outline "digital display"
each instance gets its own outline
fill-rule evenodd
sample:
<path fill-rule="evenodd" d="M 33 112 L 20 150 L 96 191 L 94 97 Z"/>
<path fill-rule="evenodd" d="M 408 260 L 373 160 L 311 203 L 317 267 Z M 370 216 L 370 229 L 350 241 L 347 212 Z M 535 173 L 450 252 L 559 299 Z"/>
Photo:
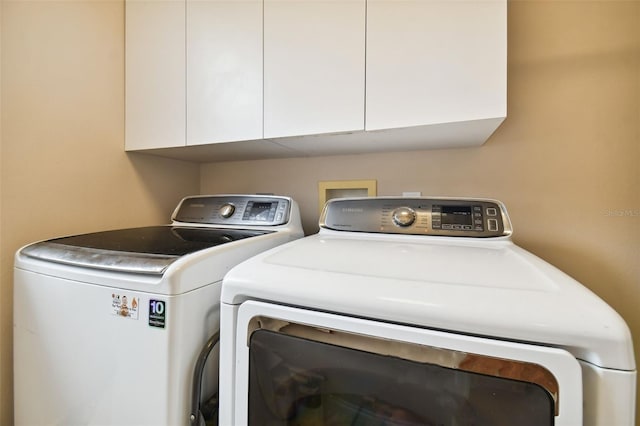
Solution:
<path fill-rule="evenodd" d="M 471 206 L 442 206 L 441 216 L 441 220 L 443 225 L 466 225 L 471 226 L 473 223 L 473 219 L 472 210 Z"/>
<path fill-rule="evenodd" d="M 248 219 L 258 221 L 268 221 L 273 219 L 269 217 L 272 208 L 275 203 L 269 202 L 254 202 L 251 206 Z"/>

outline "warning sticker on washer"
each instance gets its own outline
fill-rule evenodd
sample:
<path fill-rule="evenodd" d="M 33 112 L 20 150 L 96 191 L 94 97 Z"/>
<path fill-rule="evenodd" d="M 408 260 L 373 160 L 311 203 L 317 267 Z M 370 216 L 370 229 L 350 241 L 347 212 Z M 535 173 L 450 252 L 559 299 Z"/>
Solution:
<path fill-rule="evenodd" d="M 122 294 L 112 293 L 112 299 L 111 310 L 112 314 L 118 316 L 136 320 L 138 319 L 139 311 L 139 298 Z"/>

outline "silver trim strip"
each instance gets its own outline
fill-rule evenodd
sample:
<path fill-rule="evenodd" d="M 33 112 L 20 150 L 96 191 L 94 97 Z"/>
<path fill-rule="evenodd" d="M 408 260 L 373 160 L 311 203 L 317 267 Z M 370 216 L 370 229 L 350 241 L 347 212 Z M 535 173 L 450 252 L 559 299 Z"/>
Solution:
<path fill-rule="evenodd" d="M 31 258 L 68 265 L 111 271 L 141 274 L 162 275 L 172 263 L 178 260 L 180 256 L 133 253 L 65 245 L 52 242 L 41 242 L 23 248 L 20 253 Z"/>
<path fill-rule="evenodd" d="M 290 220 L 292 200 L 288 197 L 269 195 L 205 195 L 203 196 L 191 196 L 183 198 L 172 214 L 172 220 L 176 222 L 198 224 L 235 226 L 259 226 L 263 227 L 285 225 Z M 266 218 L 259 220 L 250 220 L 248 215 L 251 211 L 252 203 L 271 203 L 276 205 L 270 209 L 274 212 L 272 219 Z M 223 215 L 220 210 L 226 206 L 233 206 L 233 213 L 228 216 Z"/>
<path fill-rule="evenodd" d="M 513 232 L 512 226 L 505 207 L 500 201 L 482 198 L 418 197 L 360 197 L 358 198 L 341 198 L 329 200 L 325 205 L 319 221 L 319 227 L 337 231 L 343 231 L 411 235 L 477 238 L 509 238 Z M 441 223 L 441 214 L 435 209 L 457 207 L 473 208 L 472 222 L 461 224 Z M 393 216 L 404 210 L 410 211 L 414 214 L 404 223 L 398 225 Z M 489 217 L 486 213 L 487 208 L 495 209 L 496 215 L 490 217 L 492 228 L 489 228 Z"/>

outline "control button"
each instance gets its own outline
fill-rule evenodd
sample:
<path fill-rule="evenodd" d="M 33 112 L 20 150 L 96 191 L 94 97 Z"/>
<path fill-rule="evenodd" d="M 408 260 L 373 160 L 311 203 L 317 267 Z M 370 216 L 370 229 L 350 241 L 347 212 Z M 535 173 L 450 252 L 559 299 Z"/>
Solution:
<path fill-rule="evenodd" d="M 481 206 L 473 206 L 474 213 L 475 212 L 481 212 L 482 210 Z"/>
<path fill-rule="evenodd" d="M 406 207 L 401 207 L 394 210 L 392 214 L 392 219 L 394 223 L 398 226 L 402 227 L 406 227 L 411 225 L 415 222 L 416 214 L 414 210 L 410 208 Z"/>
<path fill-rule="evenodd" d="M 487 215 L 490 216 L 495 216 L 497 215 L 497 211 L 496 208 L 487 208 L 486 211 Z"/>
<path fill-rule="evenodd" d="M 228 218 L 232 216 L 235 211 L 235 206 L 231 204 L 227 203 L 222 206 L 219 210 L 219 214 L 224 218 Z"/>
<path fill-rule="evenodd" d="M 488 230 L 491 231 L 498 231 L 498 223 L 497 219 L 488 219 Z"/>

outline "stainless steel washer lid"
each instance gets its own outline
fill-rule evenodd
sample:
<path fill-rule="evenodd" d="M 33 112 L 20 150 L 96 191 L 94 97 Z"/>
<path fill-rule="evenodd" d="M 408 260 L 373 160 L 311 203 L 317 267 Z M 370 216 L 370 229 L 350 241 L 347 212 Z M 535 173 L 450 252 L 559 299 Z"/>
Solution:
<path fill-rule="evenodd" d="M 98 232 L 54 239 L 30 245 L 21 250 L 22 254 L 36 259 L 76 266 L 131 273 L 161 275 L 170 265 L 181 257 L 204 249 L 243 239 L 266 234 L 272 231 L 262 231 L 193 227 L 184 227 L 165 225 Z"/>

